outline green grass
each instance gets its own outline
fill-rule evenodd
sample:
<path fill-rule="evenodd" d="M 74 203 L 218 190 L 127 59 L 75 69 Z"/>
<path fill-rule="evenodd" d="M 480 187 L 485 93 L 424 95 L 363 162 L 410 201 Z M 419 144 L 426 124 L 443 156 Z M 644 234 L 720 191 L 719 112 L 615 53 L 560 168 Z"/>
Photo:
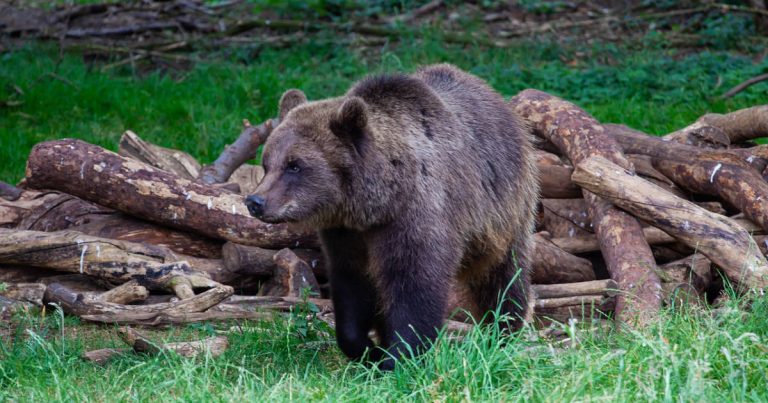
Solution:
<path fill-rule="evenodd" d="M 767 400 L 768 304 L 759 299 L 748 314 L 737 310 L 736 302 L 715 318 L 709 310 L 682 312 L 664 311 L 660 322 L 635 333 L 611 333 L 604 330 L 577 332 L 578 348 L 562 349 L 528 330 L 512 339 L 501 338 L 490 328 L 474 330 L 463 342 L 442 341 L 423 358 L 402 363 L 394 373 L 382 374 L 345 361 L 329 336 L 313 332 L 303 338 L 295 322 L 261 324 L 265 331 L 231 334 L 229 350 L 222 357 L 191 360 L 165 355 L 157 357 L 127 356 L 101 367 L 80 360 L 83 350 L 120 345 L 111 327 L 97 327 L 49 314 L 45 320 L 33 314 L 0 324 L 0 343 L 0 401 L 95 400 L 183 400 L 187 401 L 282 400 L 474 400 L 569 401 L 573 400 L 758 401 Z M 507 97 L 525 88 L 541 88 L 577 103 L 604 122 L 621 122 L 657 135 L 685 126 L 706 112 L 723 112 L 768 102 L 764 84 L 756 85 L 728 102 L 711 100 L 731 86 L 768 68 L 766 60 L 756 64 L 748 57 L 723 51 L 678 55 L 658 47 L 634 52 L 606 46 L 579 49 L 586 57 L 566 48 L 543 44 L 493 50 L 445 46 L 436 37 L 425 42 L 410 41 L 363 51 L 331 45 L 302 45 L 283 50 L 257 47 L 225 51 L 185 72 L 144 74 L 127 67 L 106 73 L 71 54 L 58 61 L 55 50 L 37 46 L 0 54 L 0 180 L 14 182 L 22 178 L 25 158 L 36 142 L 74 136 L 115 150 L 120 134 L 128 128 L 154 143 L 187 151 L 204 162 L 210 161 L 239 133 L 242 118 L 257 122 L 274 115 L 281 91 L 293 87 L 304 89 L 312 100 L 341 94 L 356 80 L 371 72 L 410 71 L 423 63 L 452 62 L 484 78 Z M 168 334 L 160 333 L 154 337 L 181 339 L 211 334 L 212 325 L 180 327 Z"/>
<path fill-rule="evenodd" d="M 79 359 L 83 350 L 120 345 L 112 329 L 80 325 L 75 319 L 62 320 L 54 314 L 44 321 L 28 317 L 22 320 L 27 331 L 17 330 L 16 336 L 0 345 L 0 400 L 21 401 L 105 401 L 173 400 L 178 401 L 321 401 L 391 401 L 403 399 L 454 401 L 467 400 L 492 401 L 765 401 L 768 397 L 768 377 L 764 371 L 768 362 L 768 328 L 765 324 L 768 304 L 761 298 L 747 314 L 732 301 L 716 315 L 711 311 L 664 312 L 661 322 L 638 332 L 587 331 L 564 327 L 577 342 L 574 348 L 540 338 L 530 328 L 513 338 L 501 337 L 491 328 L 476 328 L 462 341 L 441 341 L 423 357 L 403 362 L 390 374 L 344 362 L 329 337 L 313 332 L 303 339 L 289 322 L 246 324 L 263 330 L 229 334 L 230 348 L 218 358 L 184 359 L 174 355 L 147 356 L 131 355 L 119 358 L 102 367 Z M 213 328 L 199 326 L 176 329 L 171 336 L 154 333 L 155 340 L 166 338 L 182 340 L 211 333 Z"/>
<path fill-rule="evenodd" d="M 768 61 L 753 63 L 749 57 L 726 53 L 703 53 L 680 57 L 661 49 L 631 52 L 608 47 L 589 49 L 587 60 L 575 59 L 574 52 L 552 45 L 522 45 L 516 48 L 491 50 L 443 45 L 437 38 L 423 42 L 406 41 L 393 49 L 387 46 L 363 52 L 330 45 L 303 45 L 281 50 L 258 48 L 233 51 L 223 55 L 224 61 L 209 61 L 183 73 L 141 75 L 130 68 L 103 73 L 98 67 L 89 67 L 78 56 L 68 55 L 58 61 L 55 52 L 38 47 L 0 54 L 0 106 L 0 132 L 0 180 L 14 182 L 22 178 L 26 158 L 32 146 L 40 141 L 73 136 L 114 150 L 122 132 L 129 129 L 152 142 L 185 150 L 204 162 L 209 162 L 237 135 L 243 118 L 258 122 L 274 115 L 277 102 L 283 90 L 293 87 L 301 88 L 313 99 L 340 95 L 355 81 L 369 73 L 389 71 L 410 71 L 423 64 L 449 61 L 486 79 L 506 97 L 526 88 L 538 88 L 572 100 L 603 121 L 623 123 L 658 135 L 686 125 L 705 112 L 721 112 L 768 102 L 764 84 L 757 85 L 727 102 L 709 100 L 731 86 L 768 68 Z M 605 60 L 612 64 L 601 64 L 590 60 Z"/>

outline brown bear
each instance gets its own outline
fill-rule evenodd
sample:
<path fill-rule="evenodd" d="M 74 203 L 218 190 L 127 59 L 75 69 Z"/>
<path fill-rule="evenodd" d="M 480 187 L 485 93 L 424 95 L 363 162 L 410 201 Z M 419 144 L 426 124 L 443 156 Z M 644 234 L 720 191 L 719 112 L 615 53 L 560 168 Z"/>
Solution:
<path fill-rule="evenodd" d="M 446 316 L 451 294 L 460 287 L 463 301 L 471 301 L 470 311 L 478 320 L 491 311 L 501 312 L 504 328 L 519 329 L 529 311 L 529 271 L 538 187 L 531 133 L 500 96 L 483 81 L 449 64 L 427 66 L 410 75 L 386 75 L 367 78 L 354 85 L 344 96 L 309 103 L 300 91 L 290 89 L 280 101 L 281 121 L 265 143 L 262 162 L 266 175 L 246 203 L 252 215 L 266 222 L 305 222 L 318 230 L 329 269 L 331 296 L 336 314 L 338 346 L 349 358 L 379 360 L 382 368 L 391 369 L 399 356 L 421 351 L 433 341 Z M 375 328 L 381 341 L 377 349 L 368 335 Z"/>

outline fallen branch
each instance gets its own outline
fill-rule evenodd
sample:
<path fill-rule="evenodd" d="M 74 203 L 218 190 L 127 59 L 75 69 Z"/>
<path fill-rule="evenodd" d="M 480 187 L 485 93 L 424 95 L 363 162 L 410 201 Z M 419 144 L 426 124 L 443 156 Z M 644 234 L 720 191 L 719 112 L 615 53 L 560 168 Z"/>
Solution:
<path fill-rule="evenodd" d="M 572 179 L 582 187 L 598 194 L 638 217 L 653 223 L 663 230 L 706 256 L 725 271 L 730 280 L 736 284 L 754 288 L 764 288 L 768 283 L 768 263 L 747 231 L 737 225 L 726 217 L 714 214 L 686 200 L 677 197 L 623 169 L 619 166 L 601 157 L 593 157 L 578 164 Z"/>
<path fill-rule="evenodd" d="M 727 91 L 718 98 L 722 100 L 728 99 L 732 97 L 751 86 L 760 82 L 768 80 L 768 73 L 753 77 L 742 82 Z"/>
<path fill-rule="evenodd" d="M 122 327 L 117 330 L 121 339 L 132 348 L 134 352 L 154 355 L 169 352 L 173 352 L 187 358 L 192 358 L 205 353 L 210 353 L 212 357 L 216 357 L 222 354 L 228 347 L 228 340 L 226 336 L 215 336 L 206 338 L 202 340 L 170 343 L 155 343 L 139 332 L 129 327 Z"/>
<path fill-rule="evenodd" d="M 76 293 L 61 284 L 53 283 L 48 286 L 45 293 L 45 302 L 59 304 L 66 313 L 75 315 L 87 320 L 91 320 L 109 323 L 132 323 L 136 321 L 152 322 L 152 320 L 166 316 L 179 317 L 205 311 L 214 306 L 233 294 L 233 288 L 226 286 L 219 286 L 211 289 L 187 299 L 180 300 L 173 302 L 148 305 L 126 305 L 90 300 L 80 293 Z"/>
<path fill-rule="evenodd" d="M 249 216 L 242 196 L 209 186 L 189 181 L 129 158 L 123 157 L 97 146 L 77 140 L 61 140 L 39 143 L 33 149 L 27 163 L 27 184 L 39 188 L 54 188 L 145 219 L 176 228 L 193 231 L 211 237 L 250 245 L 272 247 L 298 246 L 312 242 L 314 235 L 309 229 L 297 230 L 285 224 L 267 224 Z"/>
<path fill-rule="evenodd" d="M 220 285 L 205 272 L 194 270 L 185 262 L 174 262 L 178 258 L 167 249 L 148 245 L 87 236 L 75 231 L 45 232 L 0 229 L 0 263 L 46 268 L 61 271 L 84 274 L 116 283 L 122 283 L 137 279 L 145 287 L 175 292 L 182 298 L 190 296 L 192 287 L 212 287 Z"/>
<path fill-rule="evenodd" d="M 616 308 L 617 319 L 622 322 L 639 325 L 654 319 L 661 305 L 660 282 L 654 271 L 656 265 L 652 252 L 643 235 L 641 227 L 635 218 L 616 208 L 609 202 L 585 190 L 584 195 L 608 270 L 623 292 L 617 297 Z M 530 123 L 535 133 L 553 143 L 576 165 L 594 155 L 605 157 L 625 168 L 631 167 L 617 144 L 594 118 L 571 103 L 536 90 L 525 90 L 511 99 L 510 104 L 516 112 Z"/>

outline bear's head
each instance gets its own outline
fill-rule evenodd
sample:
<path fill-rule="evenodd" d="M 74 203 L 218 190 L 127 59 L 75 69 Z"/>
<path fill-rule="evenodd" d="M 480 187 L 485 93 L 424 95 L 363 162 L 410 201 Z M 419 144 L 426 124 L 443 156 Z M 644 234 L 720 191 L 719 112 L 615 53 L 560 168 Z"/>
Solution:
<path fill-rule="evenodd" d="M 251 215 L 269 223 L 292 222 L 304 222 L 321 225 L 334 221 L 348 202 L 346 180 L 350 176 L 368 126 L 366 104 L 360 97 L 348 96 L 313 102 L 309 102 L 301 91 L 289 90 L 281 97 L 279 114 L 280 122 L 270 135 L 264 146 L 262 159 L 265 175 L 253 194 L 245 199 Z"/>

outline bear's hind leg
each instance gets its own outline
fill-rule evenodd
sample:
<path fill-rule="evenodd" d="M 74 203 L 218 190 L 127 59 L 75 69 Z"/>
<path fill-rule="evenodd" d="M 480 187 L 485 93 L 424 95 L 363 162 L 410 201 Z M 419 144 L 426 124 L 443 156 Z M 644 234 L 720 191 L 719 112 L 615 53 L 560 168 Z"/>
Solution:
<path fill-rule="evenodd" d="M 492 313 L 497 311 L 501 317 L 506 316 L 506 321 L 498 323 L 503 327 L 511 331 L 521 329 L 529 310 L 530 286 L 528 263 L 525 256 L 519 256 L 516 251 L 519 248 L 511 248 L 502 261 L 496 265 L 477 272 L 467 283 L 481 316 L 475 319 L 480 320 L 484 314 L 486 319 L 493 319 Z"/>
<path fill-rule="evenodd" d="M 375 289 L 366 272 L 367 268 L 367 254 L 365 245 L 357 232 L 345 229 L 332 229 L 322 231 L 320 235 L 329 270 L 330 278 L 331 295 L 335 314 L 337 343 L 344 354 L 352 360 L 361 360 L 368 351 L 372 352 L 375 345 L 368 336 L 369 331 L 373 328 L 377 307 L 377 298 Z"/>

